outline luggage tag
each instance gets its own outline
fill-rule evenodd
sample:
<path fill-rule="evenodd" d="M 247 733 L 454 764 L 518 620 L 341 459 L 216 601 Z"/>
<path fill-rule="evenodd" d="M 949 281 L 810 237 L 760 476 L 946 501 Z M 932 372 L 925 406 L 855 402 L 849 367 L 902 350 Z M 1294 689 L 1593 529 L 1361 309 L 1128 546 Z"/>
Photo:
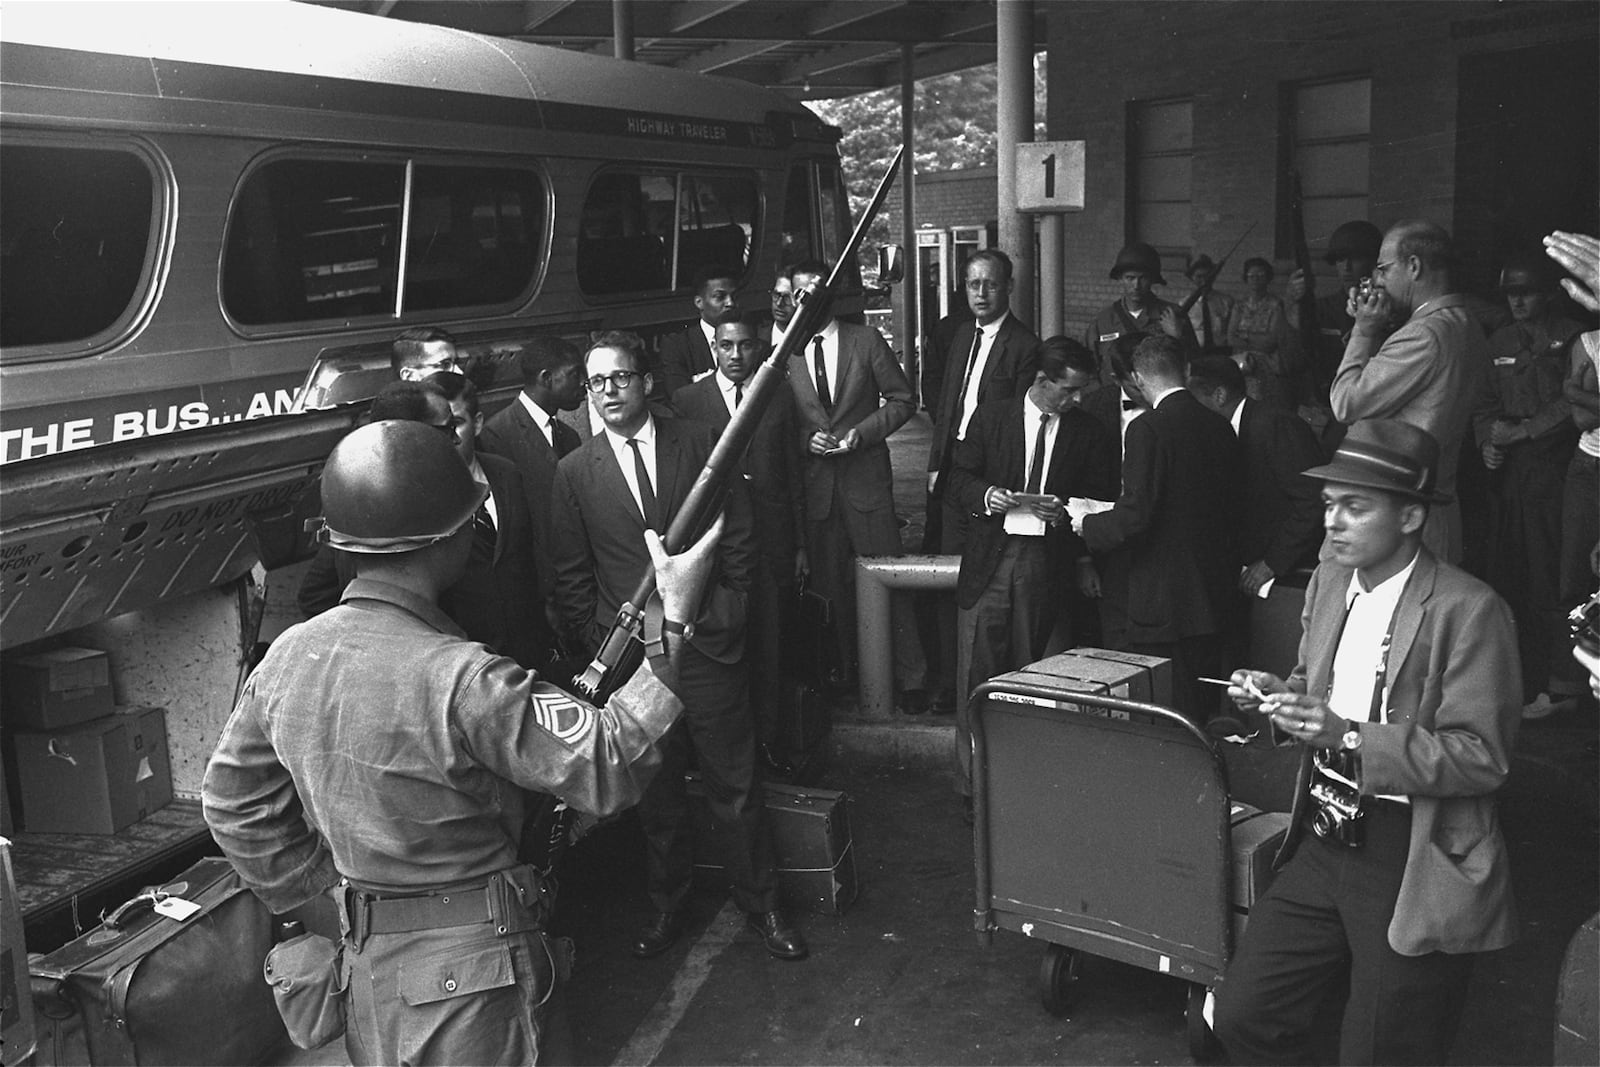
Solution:
<path fill-rule="evenodd" d="M 184 921 L 194 916 L 202 910 L 201 905 L 176 896 L 164 896 L 154 904 L 153 910 L 157 913 L 180 922 Z"/>

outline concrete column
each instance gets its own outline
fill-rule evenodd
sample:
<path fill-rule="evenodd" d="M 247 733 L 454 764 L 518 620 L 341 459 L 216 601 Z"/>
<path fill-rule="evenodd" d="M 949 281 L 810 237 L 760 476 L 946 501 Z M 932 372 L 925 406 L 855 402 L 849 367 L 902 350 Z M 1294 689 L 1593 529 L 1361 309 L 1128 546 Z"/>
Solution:
<path fill-rule="evenodd" d="M 1039 220 L 1039 275 L 1040 304 L 1037 317 L 1039 336 L 1044 339 L 1064 332 L 1064 220 L 1060 214 L 1043 214 Z"/>
<path fill-rule="evenodd" d="M 1000 248 L 1011 256 L 1016 267 L 1012 299 L 1013 311 L 1026 322 L 1037 323 L 1033 305 L 1035 270 L 1032 218 L 1016 211 L 1015 184 L 1015 145 L 1033 140 L 1033 76 L 1032 53 L 1033 0 L 996 0 L 998 71 L 997 101 L 998 227 Z"/>
<path fill-rule="evenodd" d="M 634 35 L 634 0 L 612 0 L 614 48 L 614 57 L 631 61 L 635 58 Z"/>
<path fill-rule="evenodd" d="M 898 177 L 902 196 L 902 234 L 900 239 L 906 259 L 905 268 L 906 278 L 901 287 L 901 320 L 897 325 L 902 344 L 902 363 L 913 389 L 913 403 L 920 401 L 920 365 L 921 361 L 919 319 L 920 284 L 917 267 L 919 257 L 916 242 L 915 191 L 915 139 L 913 121 L 915 91 L 913 42 L 904 42 L 901 47 L 902 72 L 901 87 L 901 138 L 905 153 Z"/>
<path fill-rule="evenodd" d="M 954 591 L 957 587 L 961 557 L 957 555 L 903 555 L 899 556 L 856 557 L 856 598 L 858 631 L 859 711 L 864 719 L 888 719 L 894 710 L 893 614 L 891 608 L 891 589 Z"/>

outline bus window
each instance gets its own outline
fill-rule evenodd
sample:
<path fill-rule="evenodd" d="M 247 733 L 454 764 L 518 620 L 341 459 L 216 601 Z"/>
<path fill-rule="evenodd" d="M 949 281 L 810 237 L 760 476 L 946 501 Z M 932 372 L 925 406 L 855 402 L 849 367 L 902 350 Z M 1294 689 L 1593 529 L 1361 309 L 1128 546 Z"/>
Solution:
<path fill-rule="evenodd" d="M 784 203 L 783 227 L 779 266 L 782 267 L 816 257 L 813 233 L 815 226 L 814 200 L 810 178 L 811 165 L 804 163 L 790 167 Z"/>
<path fill-rule="evenodd" d="M 847 243 L 850 214 L 847 196 L 840 172 L 836 164 L 818 166 L 818 198 L 823 260 L 832 263 Z"/>
<path fill-rule="evenodd" d="M 250 174 L 239 194 L 230 223 L 222 271 L 222 293 L 225 310 L 242 325 L 280 324 L 323 319 L 394 315 L 404 169 L 403 162 L 362 163 L 284 158 L 267 164 Z"/>
<path fill-rule="evenodd" d="M 533 282 L 539 259 L 545 219 L 545 198 L 542 180 L 532 171 L 500 168 L 423 166 L 416 167 L 409 223 L 404 311 L 433 310 L 505 303 L 524 294 Z"/>
<path fill-rule="evenodd" d="M 10 143 L 0 146 L 0 277 L 0 348 L 98 340 L 133 312 L 135 298 L 145 291 L 146 264 L 154 235 L 156 178 L 149 163 L 133 150 Z"/>
<path fill-rule="evenodd" d="M 723 262 L 743 273 L 757 237 L 755 230 L 759 202 L 754 177 L 741 175 L 608 170 L 596 176 L 589 189 L 582 211 L 577 251 L 577 278 L 585 295 L 598 296 L 686 287 L 700 265 Z"/>
<path fill-rule="evenodd" d="M 676 280 L 679 286 L 688 284 L 700 268 L 710 265 L 732 267 L 742 276 L 748 264 L 756 220 L 756 195 L 754 182 L 747 178 L 724 175 L 684 174 L 682 178 L 678 208 L 679 227 Z"/>

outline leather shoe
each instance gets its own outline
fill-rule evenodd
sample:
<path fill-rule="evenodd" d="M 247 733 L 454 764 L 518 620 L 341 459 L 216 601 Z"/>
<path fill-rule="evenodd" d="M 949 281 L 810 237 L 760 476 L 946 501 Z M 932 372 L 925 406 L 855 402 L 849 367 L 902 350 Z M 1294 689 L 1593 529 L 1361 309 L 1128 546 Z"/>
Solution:
<path fill-rule="evenodd" d="M 680 911 L 663 911 L 656 913 L 637 935 L 631 946 L 631 953 L 638 958 L 647 958 L 656 956 L 672 946 L 681 935 L 683 930 L 683 921 Z"/>
<path fill-rule="evenodd" d="M 790 925 L 780 910 L 774 910 L 762 913 L 749 913 L 747 921 L 749 927 L 759 935 L 768 951 L 774 957 L 785 960 L 802 960 L 808 955 L 808 946 L 799 931 Z"/>

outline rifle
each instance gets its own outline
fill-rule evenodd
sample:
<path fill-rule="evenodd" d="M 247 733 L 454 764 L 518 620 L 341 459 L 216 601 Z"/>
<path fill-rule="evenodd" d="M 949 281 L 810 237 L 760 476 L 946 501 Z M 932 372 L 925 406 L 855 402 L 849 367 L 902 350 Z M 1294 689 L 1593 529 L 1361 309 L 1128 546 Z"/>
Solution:
<path fill-rule="evenodd" d="M 1179 306 L 1180 314 L 1186 315 L 1200 297 L 1210 292 L 1216 279 L 1221 273 L 1223 267 L 1258 224 L 1253 222 L 1217 264 L 1211 275 L 1211 279 L 1202 286 L 1198 286 L 1186 296 Z"/>
<path fill-rule="evenodd" d="M 758 367 L 747 384 L 744 397 L 663 537 L 665 550 L 673 555 L 694 542 L 712 524 L 725 498 L 738 461 L 747 448 L 759 422 L 776 391 L 784 386 L 789 359 L 826 325 L 834 295 L 886 197 L 901 161 L 903 149 L 898 150 L 827 280 L 796 293 L 797 309 L 780 345 Z M 645 605 L 656 590 L 656 574 L 649 564 L 633 596 L 618 609 L 617 616 L 595 656 L 573 687 L 593 704 L 603 704 L 631 675 L 643 658 L 642 629 Z"/>
<path fill-rule="evenodd" d="M 1319 326 L 1316 302 L 1314 269 L 1305 232 L 1301 181 L 1297 170 L 1290 170 L 1289 175 L 1291 239 L 1297 269 L 1303 273 L 1304 290 L 1299 302 L 1299 332 L 1303 357 L 1315 374 L 1319 364 L 1317 357 Z M 1322 383 L 1318 382 L 1319 390 L 1326 391 Z"/>

